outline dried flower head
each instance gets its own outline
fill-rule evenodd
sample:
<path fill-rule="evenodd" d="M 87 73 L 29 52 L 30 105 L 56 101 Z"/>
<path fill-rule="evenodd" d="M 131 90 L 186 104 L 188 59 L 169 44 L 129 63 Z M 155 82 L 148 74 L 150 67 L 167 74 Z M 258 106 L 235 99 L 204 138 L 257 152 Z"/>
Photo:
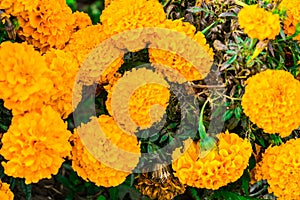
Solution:
<path fill-rule="evenodd" d="M 68 141 L 71 134 L 67 129 L 67 124 L 62 121 L 59 114 L 48 105 L 40 110 L 33 111 L 20 116 L 13 117 L 11 125 L 8 130 L 4 135 L 2 139 L 3 146 L 0 151 L 0 153 L 8 162 L 3 161 L 2 164 L 3 165 L 5 174 L 15 177 L 25 178 L 25 184 L 35 183 L 44 178 L 51 178 L 51 174 L 56 174 L 64 161 L 65 157 L 69 156 L 71 150 L 71 146 Z"/>
<path fill-rule="evenodd" d="M 140 190 L 143 195 L 147 195 L 148 196 L 152 199 L 164 200 L 167 199 L 172 199 L 176 196 L 185 192 L 185 186 L 181 183 L 179 182 L 178 178 L 174 177 L 168 166 L 163 166 L 162 164 L 158 164 L 154 166 L 156 166 L 157 170 L 152 173 L 152 176 L 149 175 L 149 173 L 145 173 L 138 175 L 137 179 L 137 183 L 135 187 Z"/>
<path fill-rule="evenodd" d="M 249 78 L 246 83 L 245 93 L 242 98 L 242 105 L 244 112 L 250 119 L 255 124 L 266 132 L 271 134 L 278 133 L 282 137 L 288 136 L 292 131 L 300 126 L 300 106 L 299 102 L 300 96 L 300 82 L 293 77 L 293 75 L 286 71 L 282 70 L 266 70 Z"/>
<path fill-rule="evenodd" d="M 210 152 L 207 156 L 203 158 L 199 158 L 200 148 L 199 142 L 193 142 L 184 153 L 183 155 L 173 162 L 172 166 L 175 171 L 175 176 L 178 177 L 181 183 L 186 184 L 193 187 L 204 188 L 216 190 L 223 186 L 227 185 L 229 183 L 234 182 L 240 178 L 248 164 L 248 161 L 251 155 L 252 151 L 251 145 L 249 141 L 241 138 L 236 134 L 226 132 L 218 135 L 219 140 L 217 146 L 217 148 Z M 173 154 L 173 156 L 179 153 L 180 149 L 176 149 Z"/>
<path fill-rule="evenodd" d="M 255 171 L 255 175 L 257 180 L 266 179 L 269 185 L 268 191 L 278 197 L 278 199 L 300 199 L 300 193 L 299 189 L 300 185 L 299 178 L 300 180 L 300 139 L 293 139 L 288 141 L 284 144 L 277 146 L 269 147 L 265 152 L 262 157 L 262 161 L 258 163 Z"/>
<path fill-rule="evenodd" d="M 248 36 L 252 38 L 256 38 L 260 40 L 271 39 L 275 39 L 275 37 L 279 34 L 280 30 L 280 22 L 279 15 L 277 14 L 273 14 L 270 12 L 262 8 L 259 8 L 258 5 L 248 5 L 250 6 L 246 6 L 241 9 L 238 15 L 238 22 L 241 28 L 243 28 L 245 33 L 249 35 Z"/>

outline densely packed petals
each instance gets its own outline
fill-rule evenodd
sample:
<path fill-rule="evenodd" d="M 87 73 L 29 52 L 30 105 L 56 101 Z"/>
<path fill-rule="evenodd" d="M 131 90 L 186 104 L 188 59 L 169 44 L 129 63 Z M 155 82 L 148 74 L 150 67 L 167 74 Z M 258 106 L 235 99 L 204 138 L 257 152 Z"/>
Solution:
<path fill-rule="evenodd" d="M 83 124 L 79 127 L 77 129 L 72 137 L 71 141 L 73 142 L 72 159 L 72 167 L 83 179 L 91 181 L 97 185 L 106 187 L 115 186 L 121 184 L 138 163 L 140 155 L 140 148 L 137 139 L 134 135 L 129 135 L 120 129 L 111 117 L 103 115 L 101 115 L 98 119 L 94 117 L 87 124 Z"/>
<path fill-rule="evenodd" d="M 4 135 L 2 139 L 3 144 L 0 153 L 7 161 L 3 161 L 2 164 L 4 168 L 4 173 L 10 176 L 24 178 L 26 184 L 35 183 L 44 178 L 51 178 L 51 175 L 56 174 L 64 161 L 65 157 L 69 156 L 71 150 L 71 146 L 68 141 L 71 134 L 67 129 L 67 124 L 62 121 L 60 117 L 60 114 L 55 111 L 49 106 L 47 106 L 35 111 L 32 111 L 21 116 L 13 117 L 11 125 L 8 130 Z"/>
<path fill-rule="evenodd" d="M 252 38 L 256 38 L 260 40 L 271 39 L 275 39 L 275 37 L 279 34 L 280 30 L 280 22 L 279 15 L 277 14 L 273 14 L 269 12 L 262 8 L 259 8 L 258 5 L 248 5 L 250 6 L 246 6 L 241 9 L 238 15 L 238 22 L 241 28 L 243 28 L 245 33 L 249 35 L 248 36 Z"/>
<path fill-rule="evenodd" d="M 265 152 L 262 157 L 262 161 L 258 163 L 258 165 L 255 169 L 255 178 L 258 180 L 265 179 L 268 181 L 269 187 L 268 189 L 269 193 L 274 193 L 280 200 L 289 199 L 300 200 L 300 193 L 299 189 L 300 185 L 299 181 L 300 177 L 300 139 L 292 139 L 283 144 L 279 146 L 273 146 L 268 148 Z"/>
<path fill-rule="evenodd" d="M 300 106 L 299 102 L 300 98 L 300 82 L 293 77 L 293 75 L 286 71 L 282 70 L 266 70 L 249 78 L 246 83 L 245 93 L 242 98 L 242 105 L 244 112 L 250 119 L 255 124 L 266 132 L 271 134 L 278 133 L 281 137 L 285 137 L 291 134 L 292 131 L 300 126 Z"/>
<path fill-rule="evenodd" d="M 201 151 L 199 142 L 193 142 L 188 148 L 177 160 L 173 161 L 172 166 L 175 172 L 175 176 L 178 177 L 181 182 L 187 185 L 194 187 L 211 189 L 216 190 L 223 186 L 227 185 L 229 183 L 234 182 L 241 177 L 247 165 L 252 152 L 251 144 L 248 140 L 244 140 L 235 134 L 229 133 L 222 133 L 218 135 L 219 140 L 216 149 L 212 150 L 207 156 L 203 158 L 199 158 L 199 152 Z M 179 153 L 180 149 L 176 149 L 173 154 L 173 156 Z"/>

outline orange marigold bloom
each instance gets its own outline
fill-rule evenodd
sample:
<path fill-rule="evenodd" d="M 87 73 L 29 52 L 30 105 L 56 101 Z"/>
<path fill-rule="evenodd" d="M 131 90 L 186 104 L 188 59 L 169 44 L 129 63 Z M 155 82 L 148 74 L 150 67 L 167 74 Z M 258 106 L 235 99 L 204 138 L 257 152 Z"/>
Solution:
<path fill-rule="evenodd" d="M 106 106 L 110 115 L 114 116 L 115 120 L 119 120 L 119 124 L 120 123 L 125 125 L 127 130 L 131 132 L 135 132 L 138 127 L 142 129 L 150 127 L 153 123 L 161 120 L 169 101 L 170 95 L 169 86 L 167 82 L 160 76 L 154 72 L 144 68 L 139 69 L 134 69 L 131 71 L 127 72 L 118 80 L 114 81 L 115 83 L 113 87 L 105 88 L 108 89 L 108 97 L 106 102 Z M 131 124 L 131 119 L 135 123 Z M 124 102 L 121 105 L 120 102 Z"/>
<path fill-rule="evenodd" d="M 163 7 L 158 0 L 120 0 L 116 1 L 112 1 L 109 6 L 104 9 L 100 17 L 100 20 L 103 25 L 104 31 L 107 35 L 112 35 L 120 33 L 124 31 L 138 28 L 149 27 L 154 27 L 159 24 L 163 23 L 166 19 L 166 15 L 164 11 Z"/>
<path fill-rule="evenodd" d="M 73 17 L 75 18 L 74 29 L 77 30 L 83 29 L 87 27 L 92 25 L 92 23 L 91 19 L 87 13 L 77 11 L 73 13 Z"/>
<path fill-rule="evenodd" d="M 64 50 L 73 53 L 78 62 L 78 65 L 81 65 L 91 52 L 99 45 L 104 41 L 109 38 L 103 31 L 103 26 L 99 24 L 100 25 L 97 25 L 89 26 L 81 30 L 80 30 L 73 34 L 68 44 L 65 48 Z M 123 55 L 122 55 L 114 61 L 111 64 L 103 73 L 100 79 L 100 83 L 108 82 L 114 75 L 123 63 Z M 104 52 L 109 55 L 107 55 L 108 59 L 111 57 L 112 52 Z M 99 66 L 95 66 L 95 71 L 98 67 Z"/>
<path fill-rule="evenodd" d="M 213 55 L 214 55 L 212 50 L 206 42 L 204 35 L 200 31 L 195 34 L 196 28 L 188 22 L 184 22 L 181 20 L 166 20 L 165 23 L 157 27 L 163 28 L 170 29 L 182 34 L 182 38 L 174 38 L 174 44 L 167 44 L 168 46 L 173 45 L 177 45 L 179 42 L 184 44 L 187 38 L 191 38 L 203 48 L 203 55 L 197 61 L 201 62 L 202 69 L 198 69 L 191 63 L 184 58 L 174 52 L 164 50 L 160 49 L 149 48 L 149 55 L 150 61 L 157 69 L 168 77 L 168 73 L 170 77 L 173 69 L 177 71 L 188 81 L 200 80 L 204 78 L 209 71 L 212 64 L 213 59 Z M 160 65 L 164 65 L 168 69 L 161 68 Z M 185 49 L 182 49 L 181 52 L 185 51 Z M 161 44 L 162 48 L 165 44 Z M 197 55 L 198 52 L 194 55 L 199 56 Z"/>
<path fill-rule="evenodd" d="M 278 133 L 282 137 L 288 136 L 292 131 L 300 126 L 300 106 L 299 102 L 300 96 L 300 82 L 293 77 L 293 75 L 286 71 L 282 70 L 267 70 L 249 78 L 246 82 L 245 94 L 243 95 L 241 104 L 245 113 L 250 119 L 254 123 L 266 132 L 271 134 Z"/>
<path fill-rule="evenodd" d="M 257 164 L 256 171 L 256 179 L 260 180 L 263 179 L 267 179 L 269 186 L 268 191 L 275 194 L 278 198 L 283 200 L 286 199 L 300 200 L 300 193 L 299 189 L 300 185 L 299 179 L 300 180 L 300 138 L 290 140 L 285 143 L 278 146 L 269 147 L 265 152 L 262 157 L 262 161 Z"/>
<path fill-rule="evenodd" d="M 2 164 L 3 165 L 5 174 L 15 177 L 25 178 L 25 184 L 35 183 L 44 178 L 51 178 L 51 174 L 56 174 L 64 161 L 65 157 L 69 156 L 71 150 L 71 146 L 68 141 L 71 134 L 67 129 L 67 124 L 62 121 L 59 114 L 50 107 L 48 106 L 41 109 L 27 113 L 22 116 L 13 116 L 12 123 L 8 130 L 4 135 L 2 139 L 3 146 L 0 151 L 0 153 L 8 162 L 3 161 Z"/>
<path fill-rule="evenodd" d="M 9 184 L 5 183 L 0 181 L 0 199 L 7 200 L 12 200 L 14 199 L 14 195 L 12 191 L 11 191 L 9 187 L 10 187 Z"/>
<path fill-rule="evenodd" d="M 280 30 L 280 22 L 279 15 L 277 14 L 273 14 L 269 12 L 262 8 L 259 8 L 257 4 L 255 5 L 251 5 L 243 7 L 240 11 L 238 15 L 238 22 L 241 28 L 243 28 L 245 33 L 249 35 L 248 36 L 252 38 L 256 38 L 260 40 L 271 39 L 275 39 L 275 37 L 279 34 Z"/>
<path fill-rule="evenodd" d="M 51 97 L 45 104 L 50 105 L 57 111 L 61 114 L 62 118 L 67 118 L 69 114 L 73 112 L 72 105 L 72 100 L 73 92 L 72 92 L 75 80 L 78 70 L 78 64 L 72 53 L 60 50 L 56 50 L 52 49 L 47 52 L 44 56 L 47 63 L 48 67 L 51 71 L 50 77 L 54 82 L 54 88 L 50 91 L 48 91 Z"/>
<path fill-rule="evenodd" d="M 300 4 L 300 0 L 282 0 L 279 6 L 279 9 L 286 10 L 287 12 L 287 17 L 284 22 L 284 32 L 289 36 L 293 35 L 296 31 L 296 26 L 299 22 L 300 24 L 300 7 L 296 5 L 298 5 Z M 299 40 L 300 42 L 300 33 L 298 36 L 294 37 L 295 40 Z"/>
<path fill-rule="evenodd" d="M 98 119 L 93 116 L 88 124 L 82 124 L 72 136 L 72 140 L 74 143 L 72 153 L 72 167 L 83 179 L 94 182 L 97 186 L 103 186 L 107 187 L 116 186 L 122 183 L 135 167 L 139 161 L 140 153 L 140 144 L 138 144 L 137 138 L 133 135 L 128 135 L 119 128 L 111 117 L 102 114 Z M 126 155 L 124 157 L 124 151 Z M 80 141 L 79 134 L 81 138 Z"/>
<path fill-rule="evenodd" d="M 211 189 L 216 190 L 223 186 L 227 185 L 229 183 L 234 182 L 240 178 L 248 164 L 248 161 L 251 155 L 252 151 L 251 145 L 249 141 L 241 138 L 236 134 L 226 132 L 218 135 L 219 140 L 216 149 L 212 150 L 207 156 L 203 158 L 199 158 L 200 146 L 199 142 L 192 142 L 191 146 L 180 156 L 177 160 L 173 161 L 172 166 L 175 171 L 175 176 L 179 178 L 182 183 L 194 187 Z M 174 151 L 173 156 L 179 153 L 180 149 L 179 148 Z"/>
<path fill-rule="evenodd" d="M 50 97 L 49 91 L 51 91 L 53 87 L 53 83 L 49 76 L 50 72 L 44 59 L 32 46 L 25 43 L 19 43 L 3 42 L 0 46 L 0 98 L 4 99 L 5 105 L 8 109 L 12 109 L 14 115 L 22 114 L 26 111 L 33 110 L 42 106 Z"/>
<path fill-rule="evenodd" d="M 0 9 L 4 9 L 6 13 L 11 15 L 17 17 L 20 24 L 20 28 L 17 32 L 20 37 L 41 50 L 43 52 L 44 52 L 51 47 L 59 49 L 63 48 L 70 38 L 71 34 L 77 29 L 85 26 L 91 22 L 86 22 L 87 15 L 84 18 L 84 24 L 79 25 L 77 24 L 82 22 L 83 17 L 77 13 L 73 14 L 71 10 L 67 5 L 65 0 L 55 0 L 57 1 L 47 0 L 24 1 L 18 0 L 9 2 L 5 0 L 0 2 Z"/>

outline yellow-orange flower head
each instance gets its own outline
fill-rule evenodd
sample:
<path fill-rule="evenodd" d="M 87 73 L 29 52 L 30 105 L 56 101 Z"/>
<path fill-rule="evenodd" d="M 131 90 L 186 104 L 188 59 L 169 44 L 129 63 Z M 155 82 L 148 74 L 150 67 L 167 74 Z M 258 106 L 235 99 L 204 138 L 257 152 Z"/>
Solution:
<path fill-rule="evenodd" d="M 262 157 L 262 161 L 257 164 L 256 171 L 256 180 L 267 179 L 269 186 L 268 191 L 278 197 L 279 200 L 291 199 L 296 200 L 300 200 L 300 193 L 299 189 L 300 185 L 299 179 L 300 181 L 300 139 L 293 139 L 288 141 L 284 144 L 277 146 L 269 147 L 265 152 Z"/>
<path fill-rule="evenodd" d="M 216 149 L 212 150 L 207 156 L 203 158 L 199 158 L 200 146 L 199 142 L 193 142 L 189 148 L 177 160 L 173 161 L 172 166 L 175 172 L 175 176 L 179 178 L 180 182 L 187 185 L 194 187 L 200 188 L 204 188 L 216 190 L 223 186 L 227 185 L 229 183 L 234 182 L 240 178 L 248 164 L 248 161 L 251 155 L 252 151 L 251 145 L 249 141 L 241 139 L 237 134 L 229 133 L 222 133 L 218 135 L 219 141 Z M 176 149 L 172 156 L 179 153 L 180 149 Z"/>
<path fill-rule="evenodd" d="M 69 114 L 73 112 L 72 105 L 72 95 L 73 95 L 72 91 L 78 70 L 78 64 L 72 53 L 60 50 L 56 50 L 52 49 L 47 52 L 44 56 L 46 60 L 48 67 L 51 71 L 50 77 L 54 82 L 54 86 L 52 90 L 47 92 L 52 95 L 50 100 L 45 103 L 51 106 L 57 111 L 61 114 L 62 118 L 67 118 Z"/>
<path fill-rule="evenodd" d="M 67 124 L 62 121 L 59 114 L 49 106 L 48 106 L 41 109 L 27 113 L 23 116 L 13 117 L 11 125 L 8 130 L 4 135 L 2 139 L 3 146 L 0 151 L 0 153 L 8 162 L 3 161 L 2 164 L 3 165 L 5 174 L 15 177 L 25 178 L 25 184 L 35 183 L 44 178 L 51 178 L 51 174 L 56 174 L 64 161 L 64 157 L 70 156 L 71 146 L 68 141 L 71 134 L 67 129 Z"/>
<path fill-rule="evenodd" d="M 12 200 L 14 199 L 14 195 L 10 189 L 8 184 L 0 181 L 0 199 L 7 200 Z"/>
<path fill-rule="evenodd" d="M 206 42 L 204 35 L 200 32 L 195 34 L 196 28 L 188 22 L 184 22 L 181 20 L 166 20 L 163 24 L 157 27 L 163 28 L 170 29 L 177 32 L 182 34 L 182 38 L 174 38 L 173 44 L 167 44 L 167 46 L 176 45 L 179 43 L 184 43 L 187 37 L 191 38 L 197 43 L 204 49 L 206 55 L 203 55 L 200 60 L 202 69 L 200 70 L 196 69 L 193 65 L 184 58 L 174 52 L 168 51 L 161 49 L 149 49 L 149 56 L 150 60 L 157 69 L 168 77 L 168 73 L 172 74 L 172 70 L 175 70 L 179 72 L 179 74 L 189 81 L 200 80 L 204 78 L 209 71 L 212 64 L 213 59 L 213 55 L 214 55 L 212 50 Z M 160 67 L 161 64 L 166 67 L 170 70 L 166 71 L 166 69 Z M 183 52 L 186 49 L 181 49 L 183 50 L 178 50 Z"/>
<path fill-rule="evenodd" d="M 154 27 L 159 24 L 163 23 L 166 19 L 166 15 L 161 4 L 160 4 L 158 0 L 120 0 L 116 1 L 112 1 L 109 6 L 104 9 L 100 18 L 104 28 L 104 32 L 109 35 L 112 35 L 120 33 L 124 31 L 133 29 L 137 28 L 150 27 Z"/>
<path fill-rule="evenodd" d="M 40 108 L 50 97 L 49 91 L 51 91 L 53 87 L 53 83 L 49 76 L 50 72 L 44 59 L 38 52 L 34 50 L 33 46 L 25 43 L 19 43 L 3 42 L 0 46 L 0 98 L 4 99 L 5 105 L 8 109 L 12 109 L 13 115 L 17 115 L 33 109 Z"/>
<path fill-rule="evenodd" d="M 248 5 L 250 6 L 246 6 L 241 9 L 238 15 L 238 22 L 241 28 L 243 28 L 245 33 L 249 35 L 248 36 L 252 38 L 256 38 L 260 40 L 271 39 L 275 39 L 275 37 L 279 34 L 280 30 L 280 22 L 279 15 L 277 14 L 273 14 L 269 12 L 262 8 L 259 8 L 258 5 Z"/>
<path fill-rule="evenodd" d="M 71 9 L 67 5 L 65 0 L 43 0 L 27 1 L 17 0 L 15 1 L 5 0 L 0 2 L 0 9 L 4 9 L 6 13 L 11 15 L 17 17 L 20 24 L 20 28 L 17 32 L 20 37 L 41 50 L 43 53 L 50 47 L 61 49 L 63 48 L 70 38 L 71 34 L 78 29 L 90 24 L 91 23 L 86 20 L 87 16 L 83 17 L 84 14 L 80 15 L 76 12 L 73 16 Z M 79 25 L 83 18 L 85 18 L 84 23 Z"/>
<path fill-rule="evenodd" d="M 139 161 L 140 153 L 140 144 L 138 144 L 137 138 L 133 135 L 128 135 L 119 128 L 111 117 L 102 114 L 99 118 L 92 117 L 90 122 L 79 126 L 72 137 L 72 141 L 74 142 L 72 153 L 72 167 L 83 179 L 91 181 L 97 185 L 107 187 L 116 186 L 122 183 L 135 167 Z M 122 151 L 133 153 L 132 156 L 123 156 Z M 96 133 L 100 126 L 101 128 L 100 133 Z"/>
<path fill-rule="evenodd" d="M 144 68 L 140 68 L 127 72 L 119 79 L 112 82 L 116 82 L 113 87 L 107 88 L 108 96 L 106 104 L 109 114 L 115 118 L 119 124 L 125 125 L 124 129 L 132 133 L 136 131 L 139 127 L 141 129 L 148 128 L 155 122 L 159 122 L 162 118 L 169 101 L 170 95 L 169 86 L 162 76 L 150 70 Z M 124 102 L 121 105 L 120 102 Z"/>
<path fill-rule="evenodd" d="M 288 11 L 287 12 L 287 17 L 284 22 L 284 32 L 289 36 L 293 35 L 296 31 L 296 26 L 300 21 L 300 7 L 296 5 L 298 5 L 300 4 L 300 0 L 282 0 L 279 6 L 280 9 Z M 300 41 L 300 34 L 293 38 L 296 40 Z"/>
<path fill-rule="evenodd" d="M 300 106 L 299 102 L 300 96 L 300 82 L 293 77 L 293 75 L 286 71 L 282 70 L 267 70 L 249 78 L 246 83 L 245 93 L 242 98 L 242 105 L 244 112 L 250 119 L 255 124 L 266 132 L 271 134 L 278 133 L 282 137 L 288 136 L 292 131 L 300 126 Z"/>
<path fill-rule="evenodd" d="M 102 25 L 92 25 L 94 26 L 89 26 L 81 30 L 80 30 L 73 34 L 69 42 L 66 46 L 64 50 L 68 52 L 72 52 L 78 62 L 78 66 L 80 66 L 92 51 L 105 40 L 109 38 L 104 32 L 103 27 Z M 123 63 L 123 56 L 120 56 L 120 57 L 113 61 L 109 67 L 105 70 L 100 78 L 100 83 L 104 83 L 109 81 L 120 67 Z M 114 54 L 111 52 L 104 52 L 104 53 L 108 54 L 108 58 L 109 60 L 111 54 Z M 96 71 L 99 66 L 95 66 Z"/>

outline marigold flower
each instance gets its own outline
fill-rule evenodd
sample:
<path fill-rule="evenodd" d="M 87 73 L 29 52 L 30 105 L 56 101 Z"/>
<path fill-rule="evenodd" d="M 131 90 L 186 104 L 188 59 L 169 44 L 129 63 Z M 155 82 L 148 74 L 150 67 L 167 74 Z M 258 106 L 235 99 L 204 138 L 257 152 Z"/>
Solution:
<path fill-rule="evenodd" d="M 104 31 L 107 35 L 112 35 L 120 33 L 124 31 L 138 28 L 149 27 L 154 27 L 159 24 L 163 23 L 166 19 L 166 15 L 161 4 L 156 0 L 138 0 L 140 1 L 132 0 L 120 0 L 116 1 L 112 1 L 109 6 L 104 9 L 100 17 L 100 20 L 103 25 Z"/>
<path fill-rule="evenodd" d="M 72 92 L 75 80 L 78 70 L 78 64 L 72 53 L 60 50 L 56 50 L 52 49 L 47 52 L 44 56 L 47 63 L 48 67 L 51 71 L 51 75 L 50 73 L 49 76 L 54 82 L 54 88 L 50 91 L 48 91 L 51 97 L 46 103 L 47 105 L 51 105 L 53 109 L 57 111 L 61 114 L 62 118 L 67 118 L 69 114 L 73 112 L 72 105 L 72 100 L 73 92 Z"/>
<path fill-rule="evenodd" d="M 122 183 L 138 163 L 140 155 L 140 144 L 138 144 L 137 138 L 133 135 L 129 135 L 121 130 L 116 124 L 112 118 L 108 116 L 102 115 L 97 119 L 96 117 L 92 117 L 90 122 L 87 124 L 82 124 L 73 135 L 71 140 L 74 142 L 72 153 L 72 168 L 84 179 L 94 182 L 96 185 L 105 187 L 116 186 Z M 80 141 L 79 134 L 81 138 Z"/>
<path fill-rule="evenodd" d="M 250 119 L 255 124 L 266 132 L 271 134 L 278 133 L 282 137 L 288 136 L 292 131 L 300 126 L 300 106 L 299 102 L 300 96 L 300 82 L 293 77 L 293 75 L 286 71 L 282 70 L 267 70 L 249 78 L 246 82 L 245 94 L 243 95 L 241 104 L 245 113 Z"/>
<path fill-rule="evenodd" d="M 179 178 L 182 183 L 194 187 L 211 189 L 216 190 L 223 186 L 227 185 L 229 183 L 234 182 L 239 179 L 242 175 L 245 168 L 247 167 L 249 158 L 250 158 L 252 151 L 251 145 L 249 141 L 241 138 L 236 134 L 226 132 L 218 135 L 219 140 L 217 145 L 218 147 L 212 151 L 204 158 L 199 158 L 200 146 L 199 142 L 193 142 L 189 148 L 177 160 L 173 161 L 172 166 L 175 171 L 175 176 Z M 180 152 L 179 148 L 173 152 L 173 157 Z"/>
<path fill-rule="evenodd" d="M 186 80 L 190 81 L 199 80 L 203 79 L 209 71 L 212 64 L 213 59 L 213 55 L 214 55 L 212 50 L 206 42 L 204 35 L 200 32 L 195 34 L 196 28 L 188 22 L 184 22 L 181 20 L 166 20 L 165 23 L 157 27 L 169 29 L 182 33 L 182 38 L 174 38 L 174 45 L 180 43 L 185 43 L 185 41 L 188 37 L 191 38 L 203 48 L 204 52 L 203 50 L 204 55 L 199 59 L 199 61 L 203 67 L 200 71 L 195 67 L 188 61 L 184 58 L 174 52 L 164 50 L 160 49 L 149 48 L 149 55 L 150 61 L 156 68 L 159 71 L 167 76 L 172 76 L 172 71 L 170 70 L 175 70 L 179 72 L 181 76 L 183 76 Z M 165 69 L 159 66 L 162 65 L 169 68 L 169 72 Z M 181 52 L 185 51 L 185 49 L 182 49 Z M 176 80 L 180 78 L 172 78 Z M 163 46 L 164 44 L 160 45 Z"/>
<path fill-rule="evenodd" d="M 268 148 L 265 152 L 262 157 L 262 161 L 257 164 L 255 174 L 257 180 L 266 179 L 269 185 L 268 191 L 278 197 L 278 199 L 300 199 L 300 193 L 299 189 L 300 185 L 299 178 L 300 180 L 300 139 L 292 139 L 283 144 L 279 146 L 273 146 Z"/>
<path fill-rule="evenodd" d="M 91 19 L 87 13 L 77 11 L 73 13 L 73 17 L 75 18 L 75 21 L 73 25 L 74 26 L 74 30 L 79 31 L 77 30 L 83 29 L 87 27 L 92 25 L 92 23 Z"/>
<path fill-rule="evenodd" d="M 259 8 L 258 5 L 248 5 L 250 6 L 246 6 L 241 9 L 238 15 L 238 22 L 241 28 L 243 28 L 245 33 L 249 35 L 248 36 L 252 38 L 256 38 L 260 40 L 271 39 L 275 39 L 275 37 L 279 34 L 280 30 L 280 22 L 279 15 L 277 14 L 273 14 L 269 12 L 262 8 Z"/>
<path fill-rule="evenodd" d="M 71 146 L 68 141 L 71 134 L 67 129 L 67 124 L 62 121 L 59 114 L 50 107 L 48 106 L 41 109 L 27 113 L 22 116 L 13 116 L 12 123 L 8 130 L 4 135 L 2 139 L 3 146 L 0 151 L 0 153 L 8 162 L 3 161 L 2 164 L 3 165 L 5 174 L 15 177 L 25 178 L 25 184 L 35 183 L 44 178 L 51 178 L 51 174 L 56 174 L 64 161 L 65 157 L 69 156 L 71 150 Z"/>
<path fill-rule="evenodd" d="M 169 101 L 170 95 L 169 87 L 166 81 L 160 76 L 154 72 L 141 67 L 141 69 L 134 70 L 127 72 L 115 83 L 113 87 L 108 88 L 108 95 L 106 103 L 106 106 L 110 115 L 114 116 L 115 120 L 119 120 L 119 122 L 125 126 L 124 128 L 130 132 L 135 132 L 138 127 L 142 129 L 150 127 L 153 123 L 161 120 Z M 131 124 L 131 119 L 135 123 Z M 121 104 L 118 102 L 124 102 Z"/>
<path fill-rule="evenodd" d="M 284 32 L 289 36 L 293 35 L 296 31 L 296 26 L 300 21 L 300 10 L 299 6 L 294 6 L 300 4 L 300 0 L 282 0 L 279 6 L 279 9 L 286 10 L 287 12 L 287 17 L 284 21 Z M 294 37 L 295 40 L 299 40 L 300 42 L 300 33 L 298 36 Z"/>
<path fill-rule="evenodd" d="M 79 67 L 83 63 L 90 53 L 99 45 L 104 41 L 109 38 L 108 35 L 105 34 L 103 30 L 103 26 L 101 25 L 92 25 L 94 26 L 89 26 L 81 30 L 80 30 L 73 34 L 69 42 L 66 46 L 64 50 L 70 52 L 72 52 L 77 60 Z M 105 70 L 100 78 L 100 83 L 104 83 L 111 79 L 123 63 L 123 55 L 122 55 L 111 63 L 111 65 Z M 110 52 L 108 51 L 104 53 L 107 54 L 108 60 L 114 52 Z M 97 69 L 99 65 L 95 66 L 95 70 Z"/>
<path fill-rule="evenodd" d="M 23 1 L 19 0 L 8 2 L 6 0 L 0 2 L 0 9 L 4 9 L 6 13 L 11 15 L 17 17 L 20 24 L 20 27 L 17 32 L 20 37 L 41 50 L 43 53 L 50 47 L 59 49 L 63 48 L 70 38 L 71 34 L 77 29 L 85 26 L 91 22 L 86 22 L 87 16 L 83 17 L 84 14 L 74 13 L 73 15 L 71 10 L 66 3 L 65 0 L 55 0 L 57 1 L 49 0 Z M 84 22 L 84 24 L 78 25 L 78 23 Z M 86 18 L 83 20 L 81 19 Z"/>
<path fill-rule="evenodd" d="M 13 115 L 21 114 L 27 111 L 39 108 L 50 98 L 49 91 L 51 91 L 53 87 L 53 83 L 49 76 L 50 72 L 44 59 L 32 46 L 25 43 L 19 43 L 3 42 L 0 46 L 0 98 L 4 99 L 4 104 L 8 109 L 12 109 Z"/>
<path fill-rule="evenodd" d="M 14 199 L 14 195 L 12 191 L 11 191 L 9 187 L 10 187 L 9 184 L 5 183 L 0 181 L 0 199 L 7 200 L 12 200 Z"/>

